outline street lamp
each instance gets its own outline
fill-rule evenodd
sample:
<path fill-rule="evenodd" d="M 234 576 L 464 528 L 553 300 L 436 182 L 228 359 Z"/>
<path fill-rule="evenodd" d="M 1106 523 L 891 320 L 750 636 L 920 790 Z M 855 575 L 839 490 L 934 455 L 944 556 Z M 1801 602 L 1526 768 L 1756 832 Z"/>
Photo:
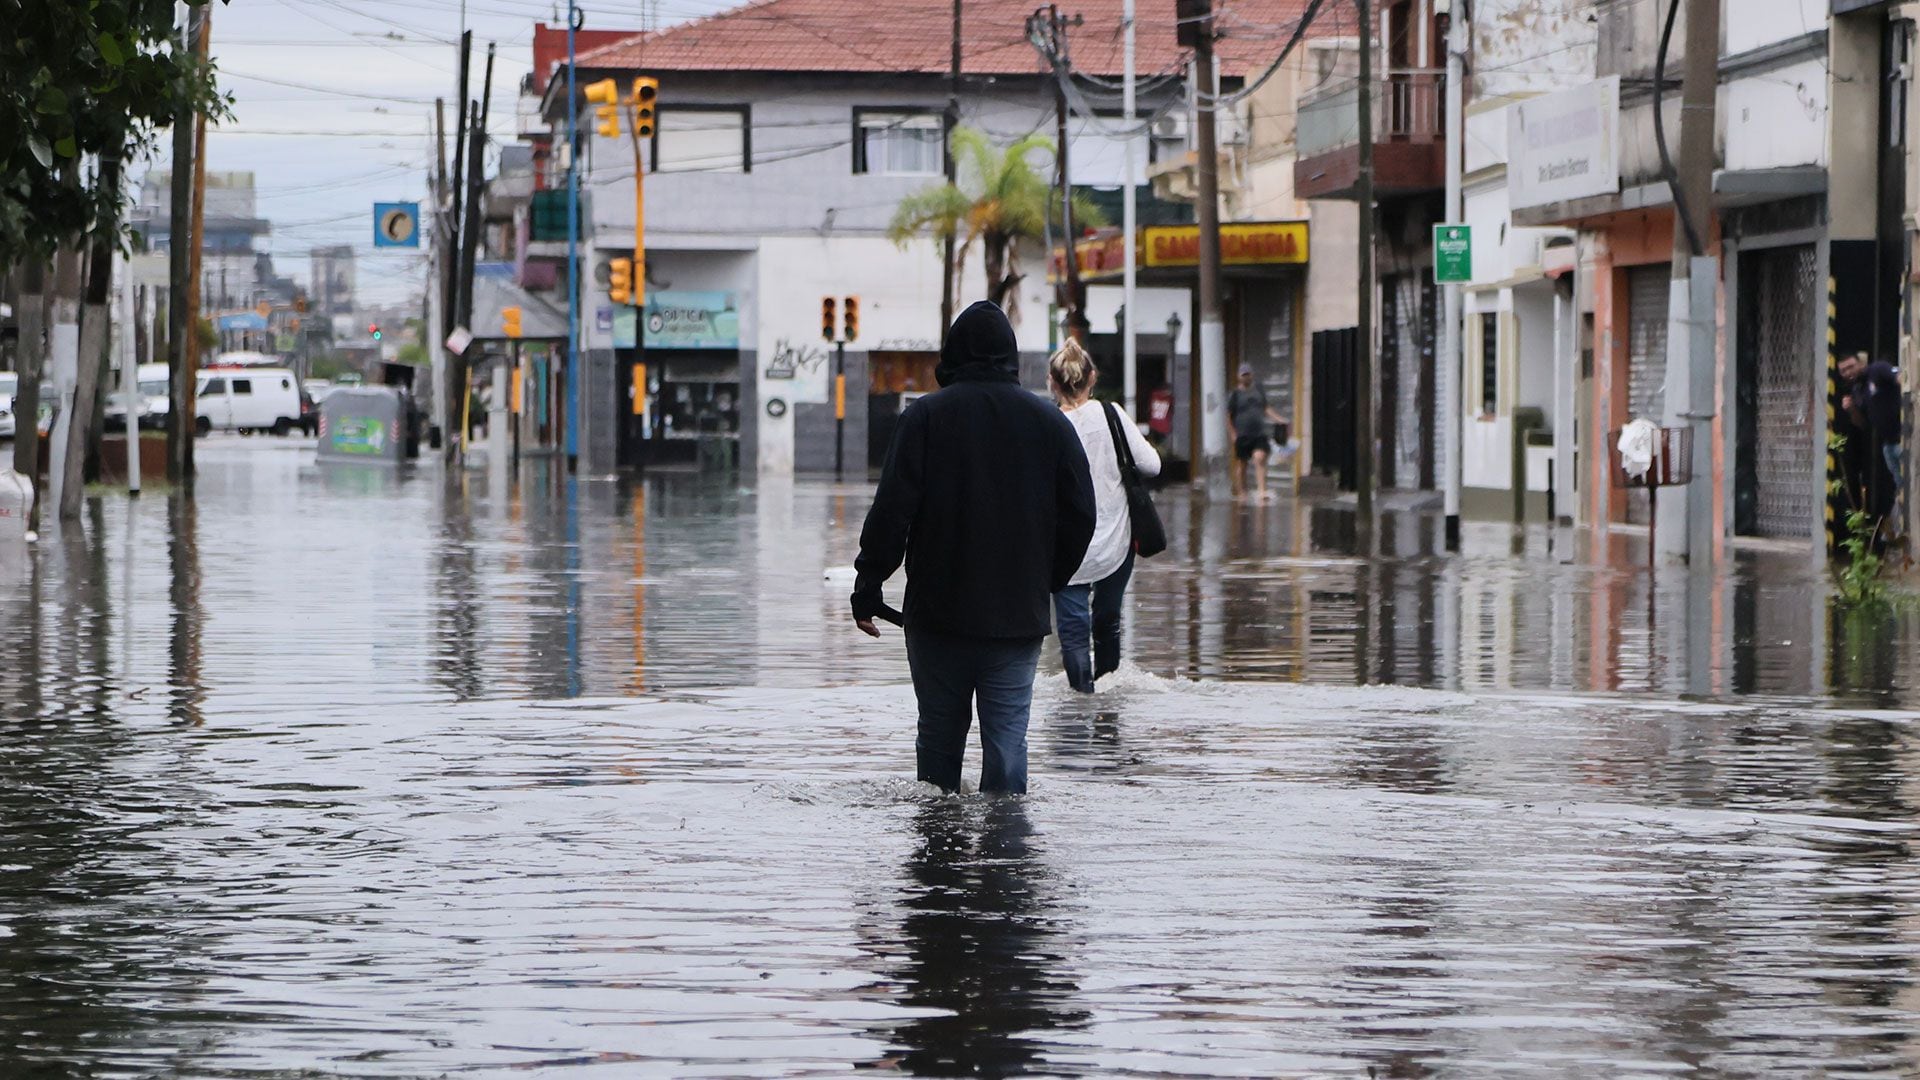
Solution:
<path fill-rule="evenodd" d="M 1170 358 L 1178 352 L 1178 342 L 1183 323 L 1180 314 L 1176 311 L 1169 314 L 1166 324 Z"/>

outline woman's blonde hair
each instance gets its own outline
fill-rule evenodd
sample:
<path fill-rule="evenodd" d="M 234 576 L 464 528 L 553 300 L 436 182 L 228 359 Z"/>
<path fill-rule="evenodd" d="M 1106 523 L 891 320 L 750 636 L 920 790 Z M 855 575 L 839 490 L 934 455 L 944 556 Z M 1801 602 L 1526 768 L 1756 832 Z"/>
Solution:
<path fill-rule="evenodd" d="M 1063 346 L 1052 355 L 1049 364 L 1049 376 L 1053 395 L 1059 403 L 1080 400 L 1090 392 L 1098 373 L 1094 360 L 1077 340 L 1069 338 Z"/>

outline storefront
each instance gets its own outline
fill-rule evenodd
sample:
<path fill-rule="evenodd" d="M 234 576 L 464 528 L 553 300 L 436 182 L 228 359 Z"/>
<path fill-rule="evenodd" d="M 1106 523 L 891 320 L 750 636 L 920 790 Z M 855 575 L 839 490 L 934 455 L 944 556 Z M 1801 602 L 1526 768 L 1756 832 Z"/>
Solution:
<path fill-rule="evenodd" d="M 1308 234 L 1304 220 L 1224 223 L 1221 228 L 1221 285 L 1227 386 L 1241 364 L 1251 365 L 1275 412 L 1290 418 L 1286 431 L 1274 432 L 1283 442 L 1301 428 L 1306 403 L 1300 389 L 1308 384 L 1303 333 Z M 1201 437 L 1198 429 L 1200 373 L 1190 356 L 1197 335 L 1198 225 L 1164 225 L 1141 229 L 1136 254 L 1136 421 L 1151 424 L 1174 459 L 1190 462 L 1200 455 Z M 1124 270 L 1124 237 L 1115 230 L 1076 243 L 1075 252 L 1082 280 L 1088 283 L 1089 342 L 1108 392 L 1117 400 L 1124 384 L 1118 289 Z M 1055 277 L 1064 269 L 1064 252 L 1056 250 L 1052 268 Z M 1170 416 L 1155 417 L 1156 406 L 1165 413 L 1171 400 Z M 1095 289 L 1111 294 L 1103 303 Z"/>
<path fill-rule="evenodd" d="M 647 295 L 644 309 L 627 308 L 616 313 L 613 334 L 626 403 L 620 430 L 619 462 L 624 466 L 681 465 L 734 468 L 738 466 L 741 423 L 739 309 L 733 292 L 656 290 Z"/>

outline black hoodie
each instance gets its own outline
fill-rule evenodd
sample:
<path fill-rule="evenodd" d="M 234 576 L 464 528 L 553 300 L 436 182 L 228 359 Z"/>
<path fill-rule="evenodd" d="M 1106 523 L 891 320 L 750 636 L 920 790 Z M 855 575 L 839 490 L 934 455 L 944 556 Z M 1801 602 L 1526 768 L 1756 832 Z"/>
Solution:
<path fill-rule="evenodd" d="M 901 415 L 862 535 L 852 607 L 856 619 L 882 614 L 881 585 L 905 560 L 908 578 L 904 604 L 907 626 L 951 634 L 992 638 L 1042 637 L 1050 631 L 1050 594 L 1065 585 L 1080 564 L 1095 528 L 1096 509 L 1087 460 L 1074 426 L 1053 404 L 1019 387 L 1017 346 L 1012 328 L 998 306 L 984 301 L 969 306 L 953 323 L 935 375 L 943 388 L 911 404 Z"/>

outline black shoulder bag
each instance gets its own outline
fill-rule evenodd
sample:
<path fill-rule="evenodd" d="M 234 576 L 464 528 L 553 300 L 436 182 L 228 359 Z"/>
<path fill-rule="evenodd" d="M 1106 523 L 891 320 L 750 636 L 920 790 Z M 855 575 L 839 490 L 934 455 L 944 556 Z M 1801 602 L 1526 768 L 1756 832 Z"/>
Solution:
<path fill-rule="evenodd" d="M 1115 448 L 1116 458 L 1126 496 L 1134 549 L 1139 558 L 1150 558 L 1165 551 L 1167 546 L 1164 526 L 1143 481 L 1127 440 L 1119 425 L 1121 421 L 1112 405 L 1101 405 Z"/>

